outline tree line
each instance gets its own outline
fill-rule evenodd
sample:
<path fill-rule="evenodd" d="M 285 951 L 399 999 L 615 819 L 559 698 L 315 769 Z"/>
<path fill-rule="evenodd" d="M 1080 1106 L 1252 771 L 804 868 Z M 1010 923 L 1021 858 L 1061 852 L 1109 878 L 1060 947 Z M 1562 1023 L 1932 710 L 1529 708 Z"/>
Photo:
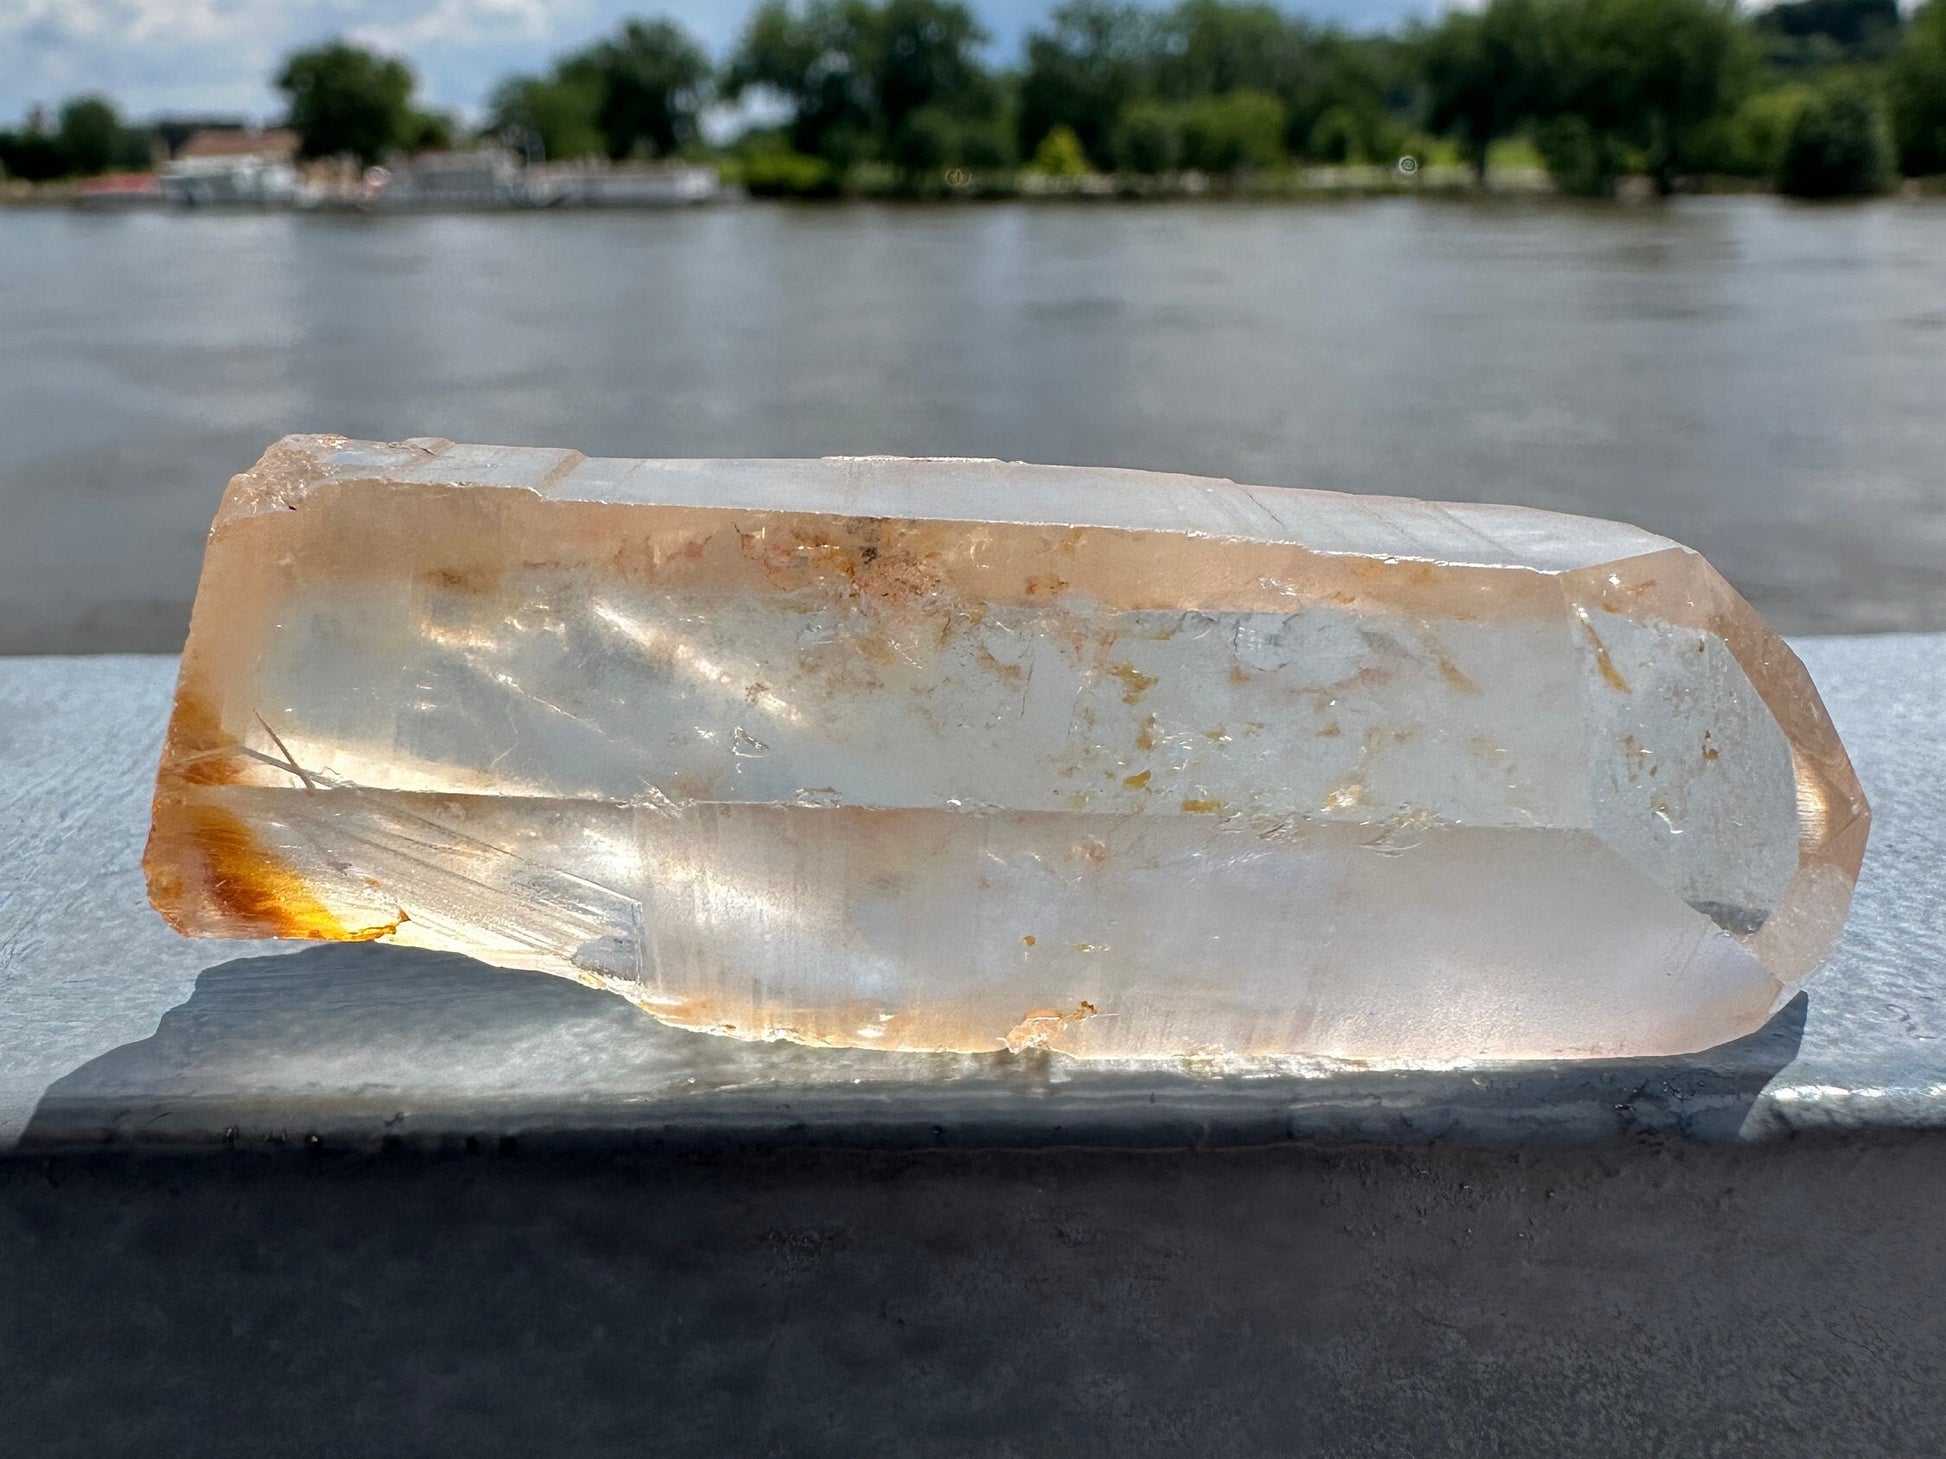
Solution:
<path fill-rule="evenodd" d="M 1908 18 L 1893 0 L 1788 0 L 1748 16 L 1727 0 L 1498 0 L 1387 34 L 1351 34 L 1252 0 L 1183 0 L 1164 10 L 1110 0 L 1068 0 L 1031 31 L 1014 66 L 992 66 L 977 16 L 959 0 L 764 0 L 720 62 L 669 19 L 629 19 L 608 37 L 495 87 L 478 132 L 540 160 L 716 157 L 758 193 L 840 193 L 871 179 L 890 189 L 920 192 L 1014 172 L 1150 176 L 1268 174 L 1293 165 L 1461 159 L 1485 182 L 1506 158 L 1538 160 L 1562 190 L 1599 196 L 1636 174 L 1664 193 L 1709 177 L 1764 179 L 1793 194 L 1830 195 L 1883 191 L 1899 177 L 1946 173 L 1946 0 L 1928 0 Z M 292 54 L 275 77 L 306 155 L 364 158 L 451 144 L 462 131 L 452 117 L 418 107 L 408 64 L 338 41 Z M 64 105 L 56 123 L 0 134 L 0 166 L 15 177 L 50 177 L 140 164 L 154 136 L 124 123 L 107 99 L 89 95 Z M 716 146 L 704 137 L 705 114 L 727 104 L 755 123 Z"/>

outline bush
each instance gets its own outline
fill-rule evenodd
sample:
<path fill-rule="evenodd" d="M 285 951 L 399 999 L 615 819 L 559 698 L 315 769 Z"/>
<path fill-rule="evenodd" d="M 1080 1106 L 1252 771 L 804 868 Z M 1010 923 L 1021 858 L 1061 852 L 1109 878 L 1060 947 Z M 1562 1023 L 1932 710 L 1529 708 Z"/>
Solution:
<path fill-rule="evenodd" d="M 67 157 L 55 139 L 46 133 L 26 131 L 17 133 L 0 132 L 0 175 L 30 182 L 48 181 L 68 175 L 70 169 Z"/>
<path fill-rule="evenodd" d="M 1338 164 L 1368 160 L 1360 120 L 1348 107 L 1338 106 L 1327 109 L 1312 126 L 1305 147 L 1308 156 L 1320 162 Z"/>
<path fill-rule="evenodd" d="M 1006 117 L 997 116 L 982 120 L 963 123 L 958 136 L 959 164 L 973 171 L 997 171 L 1012 167 L 1016 163 L 1015 129 Z"/>
<path fill-rule="evenodd" d="M 1333 164 L 1391 163 L 1410 148 L 1411 134 L 1407 127 L 1382 111 L 1367 108 L 1339 105 L 1325 109 L 1317 118 L 1304 138 L 1303 155 L 1316 161 Z"/>
<path fill-rule="evenodd" d="M 922 107 L 908 114 L 891 136 L 888 151 L 888 160 L 910 178 L 941 172 L 958 161 L 957 124 L 953 118 L 936 108 Z"/>
<path fill-rule="evenodd" d="M 741 159 L 740 168 L 743 185 L 749 194 L 756 197 L 791 198 L 820 198 L 836 196 L 840 190 L 840 178 L 831 165 L 822 159 L 783 149 L 763 149 L 750 152 Z"/>
<path fill-rule="evenodd" d="M 1544 124 L 1535 136 L 1536 145 L 1551 180 L 1560 191 L 1573 196 L 1598 197 L 1611 195 L 1626 163 L 1622 150 L 1615 140 L 1597 131 L 1580 115 L 1564 115 Z"/>
<path fill-rule="evenodd" d="M 1702 129 L 1693 147 L 1693 161 L 1702 172 L 1741 177 L 1775 179 L 1781 163 L 1785 142 L 1800 110 L 1812 94 L 1807 87 L 1793 85 L 1773 88 L 1750 96 L 1733 114 Z"/>
<path fill-rule="evenodd" d="M 1228 173 L 1247 168 L 1272 168 L 1288 160 L 1282 141 L 1285 124 L 1284 107 L 1273 97 L 1259 92 L 1237 91 L 1189 104 L 1183 115 L 1183 163 L 1188 167 L 1211 173 Z"/>
<path fill-rule="evenodd" d="M 921 107 L 908 115 L 891 137 L 888 161 L 912 179 L 958 167 L 979 171 L 994 171 L 1012 165 L 1011 129 L 1000 118 L 970 119 L 954 116 L 937 107 Z"/>
<path fill-rule="evenodd" d="M 1777 170 L 1778 190 L 1797 197 L 1816 198 L 1868 195 L 1885 191 L 1893 181 L 1893 147 L 1885 114 L 1875 95 L 1857 85 L 1842 85 L 1809 98 L 1799 110 L 1787 134 Z"/>
<path fill-rule="evenodd" d="M 1113 134 L 1113 159 L 1118 170 L 1154 176 L 1180 169 L 1184 152 L 1184 131 L 1182 109 L 1151 102 L 1133 104 L 1123 112 Z"/>
<path fill-rule="evenodd" d="M 1028 166 L 1031 171 L 1048 177 L 1080 177 L 1089 174 L 1093 169 L 1075 132 L 1063 123 L 1054 127 L 1042 138 Z"/>

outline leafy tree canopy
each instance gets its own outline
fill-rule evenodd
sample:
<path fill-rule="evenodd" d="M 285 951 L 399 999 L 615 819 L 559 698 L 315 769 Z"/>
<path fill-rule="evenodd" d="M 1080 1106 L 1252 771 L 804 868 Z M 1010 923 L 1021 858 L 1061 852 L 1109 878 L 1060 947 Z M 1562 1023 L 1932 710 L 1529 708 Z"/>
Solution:
<path fill-rule="evenodd" d="M 1055 128 L 1065 125 L 1088 155 L 1104 158 L 1121 150 L 1110 138 L 1126 118 L 1139 132 L 1146 126 L 1153 132 L 1153 108 L 1145 121 L 1129 112 L 1150 97 L 1154 86 L 1154 61 L 1159 45 L 1159 29 L 1155 13 L 1135 5 L 1101 0 L 1074 0 L 1053 10 L 1045 29 L 1029 35 L 1026 44 L 1026 69 L 1020 84 L 1020 138 L 1025 147 L 1034 148 Z M 1173 161 L 1158 165 L 1127 164 L 1134 170 L 1158 172 L 1170 170 Z"/>
<path fill-rule="evenodd" d="M 1558 181 L 1575 191 L 1602 191 L 1611 185 L 1630 153 L 1641 153 L 1659 190 L 1669 191 L 1697 153 L 1702 130 L 1734 111 L 1755 79 L 1755 51 L 1729 0 L 1491 0 L 1482 12 L 1449 14 L 1423 41 L 1422 62 L 1433 129 L 1454 135 L 1483 177 L 1491 143 L 1532 124 Z"/>
<path fill-rule="evenodd" d="M 84 175 L 104 172 L 121 163 L 125 153 L 125 129 L 117 108 L 106 98 L 99 95 L 86 95 L 69 101 L 62 107 L 56 140 L 70 170 Z"/>
<path fill-rule="evenodd" d="M 674 22 L 630 20 L 612 36 L 559 60 L 546 76 L 518 75 L 503 81 L 490 98 L 488 129 L 530 153 L 547 159 L 667 157 L 698 141 L 701 113 L 713 95 L 714 71 L 706 52 Z"/>
<path fill-rule="evenodd" d="M 508 78 L 497 87 L 489 101 L 488 130 L 524 149 L 537 160 L 566 160 L 607 155 L 607 142 L 599 126 L 601 91 L 595 79 L 584 75 L 547 77 L 519 75 Z"/>
<path fill-rule="evenodd" d="M 1778 190 L 1791 195 L 1814 198 L 1866 195 L 1885 191 L 1894 175 L 1894 154 L 1891 136 L 1878 97 L 1856 82 L 1836 84 L 1806 101 L 1797 113 L 1784 143 L 1777 176 Z"/>
<path fill-rule="evenodd" d="M 1901 167 L 1909 175 L 1919 176 L 1946 173 L 1946 0 L 1930 0 L 1913 15 L 1903 44 L 1892 60 L 1888 82 L 1894 134 Z"/>
<path fill-rule="evenodd" d="M 1184 0 L 1160 13 L 1106 0 L 1077 0 L 1054 11 L 1047 26 L 1027 39 L 1027 69 L 1021 80 L 1021 143 L 1029 149 L 1054 125 L 1068 125 L 1095 156 L 1110 156 L 1134 171 L 1162 167 L 1194 130 L 1213 118 L 1165 108 L 1198 108 L 1226 97 L 1249 95 L 1273 101 L 1283 121 L 1276 152 L 1338 160 L 1387 152 L 1403 133 L 1401 119 L 1411 106 L 1415 82 L 1410 49 L 1384 37 L 1355 37 L 1311 25 L 1262 0 Z M 1265 155 L 1253 142 L 1252 156 Z"/>
<path fill-rule="evenodd" d="M 993 119 L 1000 109 L 1000 90 L 978 56 L 986 37 L 968 7 L 954 0 L 813 0 L 805 5 L 769 0 L 755 11 L 727 67 L 723 86 L 730 96 L 761 88 L 781 98 L 791 111 L 790 142 L 798 152 L 824 156 L 841 167 L 876 156 L 910 169 L 974 147 L 990 152 L 992 140 L 970 124 Z"/>
<path fill-rule="evenodd" d="M 586 88 L 597 98 L 594 119 L 610 158 L 617 161 L 640 152 L 660 157 L 673 155 L 697 138 L 700 113 L 711 97 L 714 70 L 705 51 L 675 22 L 630 20 L 613 36 L 561 62 L 556 71 L 557 81 Z"/>
<path fill-rule="evenodd" d="M 1428 122 L 1436 132 L 1454 135 L 1482 182 L 1486 176 L 1488 151 L 1494 142 L 1512 133 L 1544 112 L 1549 66 L 1547 38 L 1537 0 L 1493 0 L 1481 11 L 1452 10 L 1422 39 L 1421 64 L 1426 88 Z"/>
<path fill-rule="evenodd" d="M 415 133 L 412 97 L 416 81 L 407 63 L 340 40 L 321 46 L 296 52 L 286 59 L 275 84 L 288 97 L 290 126 L 298 133 L 302 155 L 312 158 L 351 154 L 370 164 L 390 150 L 409 145 Z"/>
<path fill-rule="evenodd" d="M 791 109 L 790 140 L 796 152 L 825 157 L 843 167 L 866 149 L 879 123 L 873 83 L 878 35 L 878 12 L 864 0 L 815 0 L 801 8 L 782 0 L 767 0 L 755 10 L 726 68 L 723 83 L 726 94 L 736 97 L 757 88 L 777 95 Z"/>

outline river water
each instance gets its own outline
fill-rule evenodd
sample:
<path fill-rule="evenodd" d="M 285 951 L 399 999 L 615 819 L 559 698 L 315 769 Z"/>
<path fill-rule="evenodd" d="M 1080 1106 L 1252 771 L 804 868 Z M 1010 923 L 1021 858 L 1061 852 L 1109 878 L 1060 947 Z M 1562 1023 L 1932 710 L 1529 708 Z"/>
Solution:
<path fill-rule="evenodd" d="M 1637 206 L 1387 200 L 1291 205 L 734 206 L 684 213 L 349 218 L 0 211 L 0 652 L 163 650 L 179 647 L 205 530 L 224 480 L 288 431 L 549 444 L 623 455 L 945 454 L 1162 468 L 1268 483 L 1528 504 L 1628 519 L 1701 548 L 1785 631 L 1946 627 L 1946 202 L 1813 208 L 1749 197 Z"/>

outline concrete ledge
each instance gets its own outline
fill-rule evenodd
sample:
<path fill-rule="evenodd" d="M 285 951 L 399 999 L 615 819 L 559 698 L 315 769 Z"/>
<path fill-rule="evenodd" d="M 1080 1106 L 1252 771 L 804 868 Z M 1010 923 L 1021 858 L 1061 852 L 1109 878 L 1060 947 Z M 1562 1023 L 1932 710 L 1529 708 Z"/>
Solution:
<path fill-rule="evenodd" d="M 1937 1213 L 1946 1198 L 1946 1140 L 1810 1137 L 1788 1148 L 1670 1143 L 1626 1151 L 1336 1147 L 1190 1152 L 1095 1150 L 888 1153 L 844 1150 L 544 1158 L 535 1154 L 89 1155 L 0 1161 L 0 1364 L 8 1458 L 574 1455 L 576 1459 L 899 1456 L 903 1459 L 1399 1459 L 1690 1459 L 1937 1459 L 1946 1430 Z"/>
<path fill-rule="evenodd" d="M 1099 1068 L 1046 1057 L 893 1055 L 746 1044 L 667 1029 L 620 1001 L 566 982 L 398 948 L 204 943 L 177 938 L 147 909 L 137 869 L 153 766 L 176 664 L 164 657 L 0 659 L 0 1148 L 50 1149 L 110 1143 L 178 1147 L 593 1140 L 603 1145 L 1251 1145 L 1288 1140 L 1609 1145 L 1664 1134 L 1706 1142 L 1762 1142 L 1809 1130 L 1845 1133 L 1934 1130 L 1946 1122 L 1946 634 L 1801 641 L 1799 645 L 1853 755 L 1877 815 L 1871 850 L 1840 954 L 1807 994 L 1749 1040 L 1670 1061 L 1501 1066 L 1442 1072 L 1290 1068 L 1273 1073 Z"/>

